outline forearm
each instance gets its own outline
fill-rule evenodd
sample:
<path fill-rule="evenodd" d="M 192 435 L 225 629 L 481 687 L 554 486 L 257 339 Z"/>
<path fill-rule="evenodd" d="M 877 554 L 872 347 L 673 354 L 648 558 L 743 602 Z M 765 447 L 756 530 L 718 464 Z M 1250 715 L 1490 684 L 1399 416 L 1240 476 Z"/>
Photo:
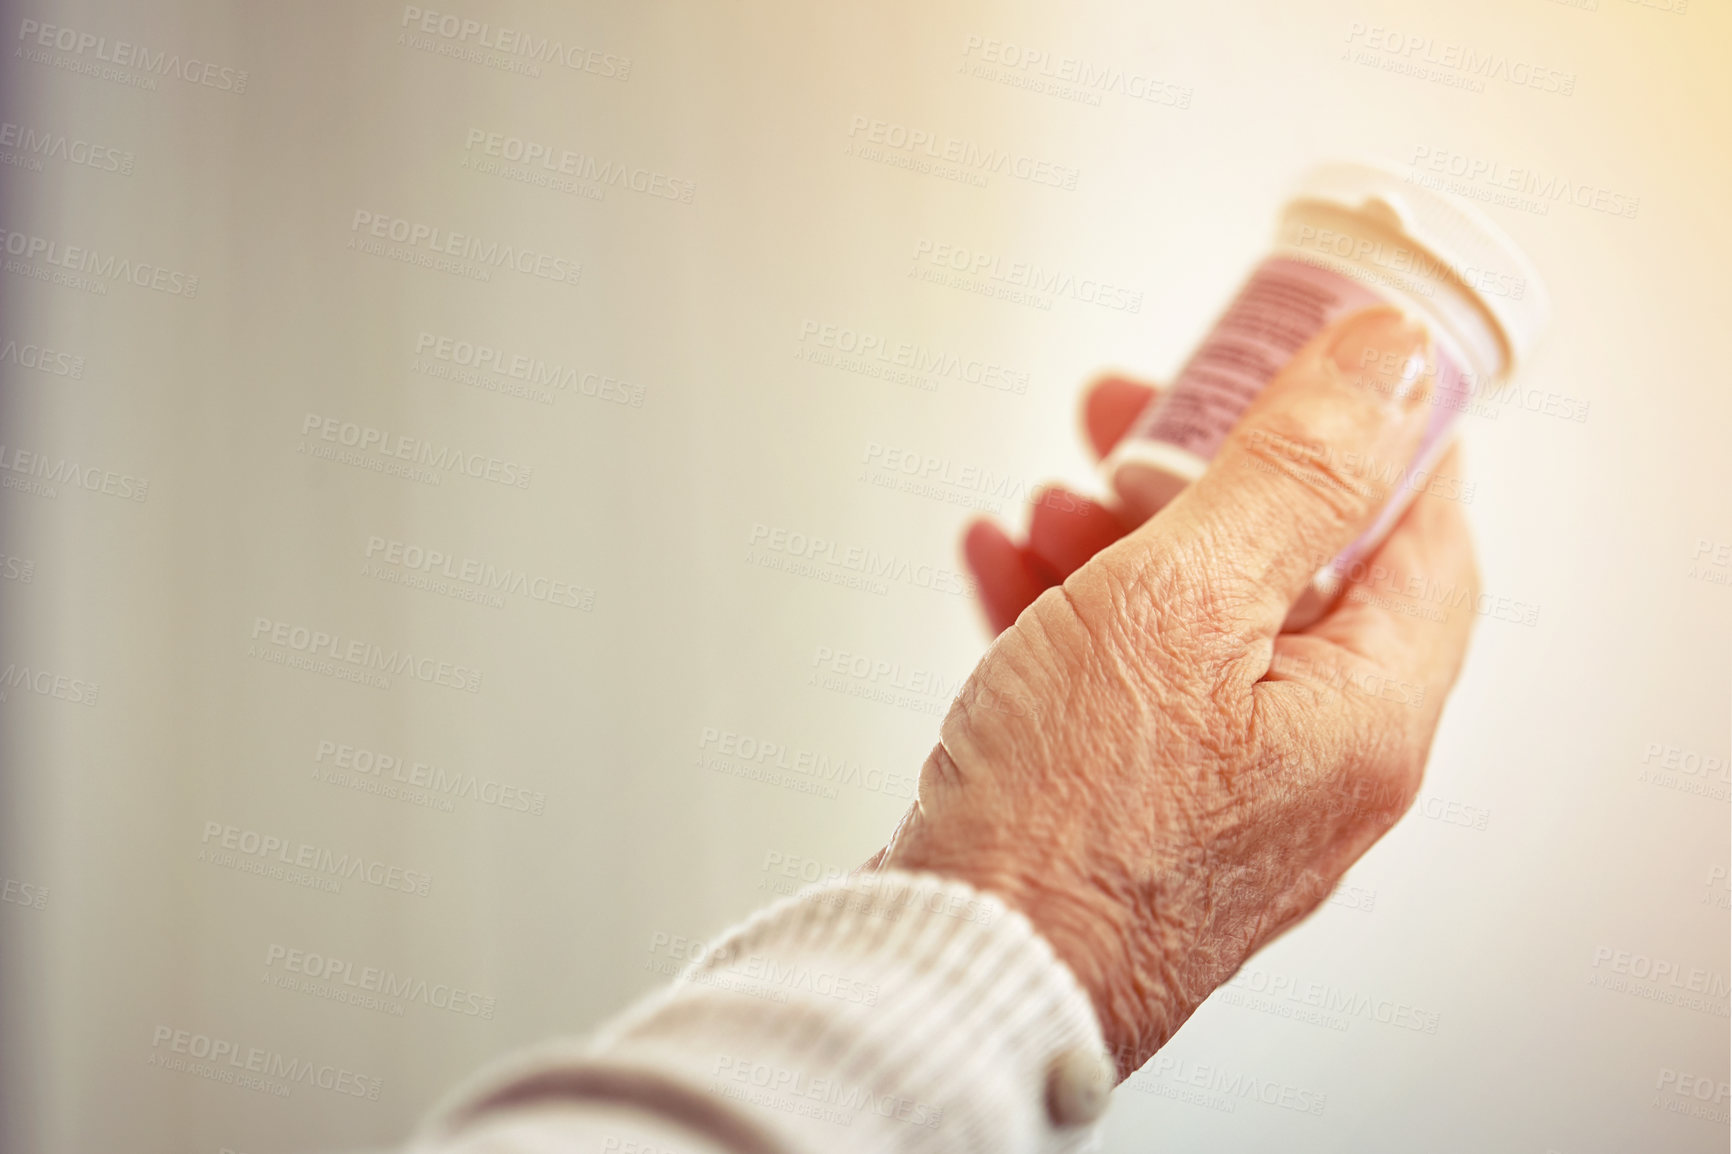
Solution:
<path fill-rule="evenodd" d="M 549 1046 L 482 1074 L 434 1117 L 416 1149 L 431 1151 L 583 1149 L 582 1140 L 641 1125 L 645 1132 L 682 1135 L 676 1145 L 640 1145 L 645 1150 L 832 1151 L 1061 1151 L 1079 1144 L 1100 1112 L 1113 1079 L 1091 1004 L 1073 976 L 1023 916 L 982 892 L 928 875 L 867 874 L 805 892 L 763 911 L 727 935 L 669 989 L 639 1005 L 587 1042 Z M 597 1149 L 631 1150 L 621 1139 Z"/>

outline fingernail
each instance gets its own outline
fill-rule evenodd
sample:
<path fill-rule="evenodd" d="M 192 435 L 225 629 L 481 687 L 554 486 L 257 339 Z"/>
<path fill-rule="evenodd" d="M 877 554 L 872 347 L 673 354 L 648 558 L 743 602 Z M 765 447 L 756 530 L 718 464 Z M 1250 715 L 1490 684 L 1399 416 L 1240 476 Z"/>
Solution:
<path fill-rule="evenodd" d="M 1425 327 L 1393 308 L 1382 306 L 1352 314 L 1341 326 L 1325 355 L 1336 367 L 1342 379 L 1380 395 L 1393 406 L 1405 409 L 1417 402 L 1424 389 L 1417 387 L 1425 381 L 1430 341 Z"/>

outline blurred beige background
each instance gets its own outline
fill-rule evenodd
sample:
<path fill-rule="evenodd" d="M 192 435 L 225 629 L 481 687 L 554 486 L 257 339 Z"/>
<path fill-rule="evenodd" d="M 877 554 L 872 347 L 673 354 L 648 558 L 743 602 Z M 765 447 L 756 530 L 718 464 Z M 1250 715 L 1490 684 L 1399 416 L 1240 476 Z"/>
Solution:
<path fill-rule="evenodd" d="M 1100 491 L 1074 426 L 1078 386 L 1103 368 L 1169 376 L 1263 246 L 1288 183 L 1315 159 L 1371 155 L 1475 199 L 1522 243 L 1549 279 L 1557 319 L 1516 392 L 1464 420 L 1486 591 L 1539 610 L 1532 626 L 1487 614 L 1436 746 L 1423 800 L 1313 920 L 1259 956 L 1114 1100 L 1108 1150 L 1713 1151 L 1728 1143 L 1728 625 L 1732 620 L 1727 371 L 1730 17 L 1720 0 L 1473 0 L 1467 3 L 1018 4 L 92 3 L 6 3 L 0 301 L 3 741 L 0 1114 L 7 1151 L 289 1152 L 391 1143 L 458 1077 L 511 1046 L 590 1026 L 667 978 L 701 939 L 783 891 L 858 863 L 893 828 L 949 696 L 986 644 L 955 544 L 972 508 L 1018 521 L 1030 486 L 1051 477 Z M 1134 314 L 1061 297 L 1019 304 L 915 276 L 939 244 L 1104 281 L 1142 295 Z M 311 1077 L 218 1081 L 190 1060 L 200 1048 Z M 921 133 L 955 147 L 960 170 L 913 161 L 897 143 Z"/>

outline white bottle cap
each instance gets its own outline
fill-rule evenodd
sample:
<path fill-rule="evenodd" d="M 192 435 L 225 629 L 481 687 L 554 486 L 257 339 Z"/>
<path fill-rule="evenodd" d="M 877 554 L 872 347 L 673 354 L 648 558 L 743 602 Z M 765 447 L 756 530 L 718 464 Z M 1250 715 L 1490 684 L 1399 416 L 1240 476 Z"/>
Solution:
<path fill-rule="evenodd" d="M 1336 162 L 1313 168 L 1299 183 L 1291 200 L 1318 202 L 1382 219 L 1387 226 L 1397 229 L 1468 286 L 1497 325 L 1510 357 L 1503 376 L 1524 360 L 1547 325 L 1551 303 L 1536 268 L 1504 230 L 1474 206 L 1431 191 L 1388 169 L 1373 164 Z"/>

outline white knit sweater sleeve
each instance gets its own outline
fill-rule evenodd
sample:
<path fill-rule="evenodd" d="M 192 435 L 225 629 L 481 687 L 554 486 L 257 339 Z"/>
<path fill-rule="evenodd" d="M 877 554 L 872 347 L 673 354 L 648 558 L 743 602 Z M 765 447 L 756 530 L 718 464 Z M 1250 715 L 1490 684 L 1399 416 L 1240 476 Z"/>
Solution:
<path fill-rule="evenodd" d="M 412 1147 L 416 1154 L 547 1154 L 592 1150 L 631 1154 L 802 1154 L 1041 1153 L 1079 1150 L 1089 1143 L 1113 1079 L 1092 1005 L 1072 974 L 1025 918 L 991 895 L 933 876 L 883 871 L 811 887 L 760 912 L 724 936 L 668 989 L 644 1001 L 589 1040 L 548 1044 L 482 1072 L 435 1112 Z"/>

